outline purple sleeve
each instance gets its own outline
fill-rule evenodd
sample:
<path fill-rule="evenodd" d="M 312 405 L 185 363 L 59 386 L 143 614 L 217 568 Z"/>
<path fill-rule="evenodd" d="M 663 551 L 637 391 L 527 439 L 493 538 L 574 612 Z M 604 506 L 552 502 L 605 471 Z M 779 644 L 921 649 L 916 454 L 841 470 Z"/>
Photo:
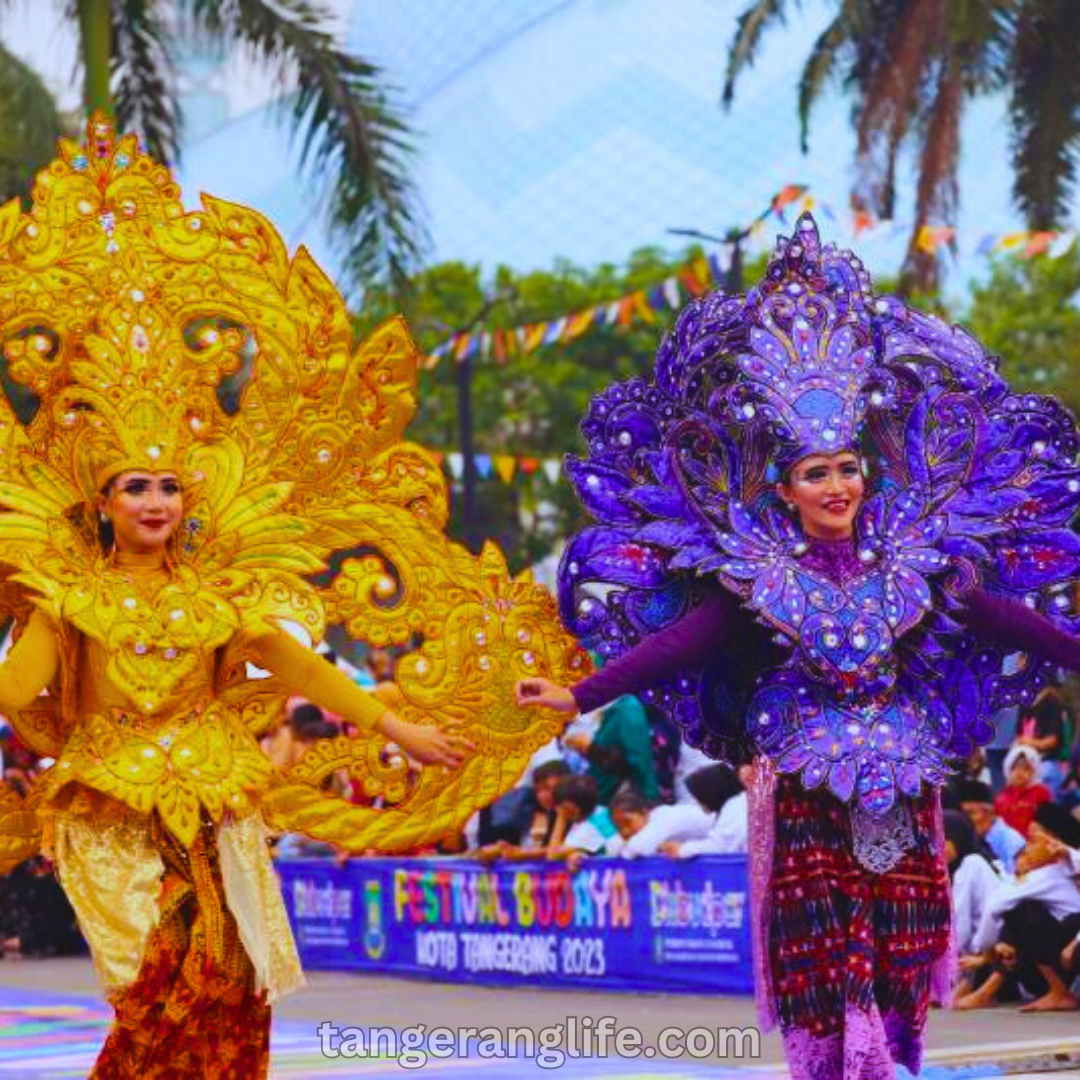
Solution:
<path fill-rule="evenodd" d="M 647 637 L 620 658 L 609 662 L 600 670 L 571 688 L 581 713 L 592 711 L 626 694 L 633 694 L 674 676 L 677 672 L 701 666 L 734 632 L 740 620 L 741 607 L 737 598 L 725 589 L 716 589 L 707 596 L 700 605 L 674 624 Z"/>
<path fill-rule="evenodd" d="M 1072 670 L 1080 670 L 1080 638 L 1058 628 L 1039 612 L 1016 600 L 991 594 L 980 588 L 974 588 L 963 599 L 964 607 L 958 617 L 963 624 L 987 642 L 1011 651 L 1032 653 L 1059 666 Z"/>

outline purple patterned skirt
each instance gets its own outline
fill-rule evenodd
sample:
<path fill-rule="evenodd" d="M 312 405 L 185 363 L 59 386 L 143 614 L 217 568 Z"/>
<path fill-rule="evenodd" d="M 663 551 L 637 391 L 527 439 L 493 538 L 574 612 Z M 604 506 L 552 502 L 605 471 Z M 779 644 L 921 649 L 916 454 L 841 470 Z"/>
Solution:
<path fill-rule="evenodd" d="M 947 872 L 937 838 L 936 798 L 928 795 L 913 804 L 914 845 L 889 873 L 874 874 L 854 859 L 847 811 L 834 796 L 821 792 L 807 793 L 795 777 L 781 776 L 768 784 L 771 807 L 762 804 L 760 784 L 756 793 L 759 812 L 772 808 L 770 852 L 757 848 L 759 868 L 767 855 L 769 872 L 765 889 L 755 889 L 761 935 L 767 943 L 767 967 L 759 961 L 758 974 L 769 984 L 761 990 L 770 997 L 765 1011 L 779 1023 L 792 1076 L 817 1080 L 881 1080 L 895 1076 L 895 1061 L 917 1073 L 921 1062 L 923 1033 L 938 970 L 950 949 L 950 898 Z"/>

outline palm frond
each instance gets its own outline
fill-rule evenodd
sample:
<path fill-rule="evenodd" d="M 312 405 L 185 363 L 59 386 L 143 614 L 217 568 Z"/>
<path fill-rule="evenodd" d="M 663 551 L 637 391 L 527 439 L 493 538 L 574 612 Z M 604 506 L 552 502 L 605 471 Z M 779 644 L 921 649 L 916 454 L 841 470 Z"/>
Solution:
<path fill-rule="evenodd" d="M 936 52 L 942 46 L 945 23 L 945 0 L 913 0 L 899 4 L 894 0 L 892 7 L 897 16 L 889 30 L 887 39 L 878 50 L 877 63 L 864 69 L 865 86 L 857 122 L 856 180 L 852 201 L 861 209 L 867 209 L 881 216 L 891 216 L 897 151 L 908 131 L 912 119 L 919 115 L 919 95 Z"/>
<path fill-rule="evenodd" d="M 947 31 L 950 48 L 961 57 L 966 91 L 970 94 L 994 92 L 1005 87 L 1010 77 L 1012 55 L 1019 21 L 1028 5 L 1024 0 L 980 0 L 980 3 L 955 3 L 948 5 Z"/>
<path fill-rule="evenodd" d="M 301 141 L 301 161 L 312 176 L 334 177 L 328 215 L 345 236 L 346 268 L 362 284 L 381 280 L 403 290 L 417 265 L 425 239 L 416 196 L 408 171 L 412 149 L 404 121 L 391 100 L 379 68 L 341 49 L 325 29 L 329 18 L 325 11 L 303 0 L 188 0 L 188 7 L 198 26 L 216 36 L 245 43 L 259 60 L 276 73 L 282 84 L 296 86 L 286 104 L 292 129 Z"/>
<path fill-rule="evenodd" d="M 785 0 L 756 0 L 738 17 L 738 27 L 730 48 L 722 98 L 725 105 L 730 105 L 733 99 L 735 82 L 743 69 L 752 64 L 762 38 L 769 25 L 774 22 L 784 23 Z"/>
<path fill-rule="evenodd" d="M 1076 181 L 1076 156 L 1080 146 L 1080 66 L 1077 62 L 1076 43 L 1080 38 L 1080 6 L 1071 0 L 1047 0 L 1027 4 L 1017 26 L 1013 65 L 1010 111 L 1014 172 L 1014 195 L 1031 229 L 1048 229 L 1061 222 L 1069 212 Z"/>
<path fill-rule="evenodd" d="M 165 29 L 152 0 L 113 0 L 111 7 L 112 25 L 111 85 L 117 120 L 121 130 L 138 132 L 147 151 L 161 160 L 172 162 L 177 160 L 181 125 L 181 116 L 173 64 L 165 42 Z"/>
<path fill-rule="evenodd" d="M 859 0 L 846 0 L 839 14 L 821 34 L 815 42 L 801 74 L 799 85 L 798 104 L 801 148 L 805 154 L 808 150 L 809 118 L 814 103 L 833 72 L 845 48 L 851 49 L 854 26 Z"/>

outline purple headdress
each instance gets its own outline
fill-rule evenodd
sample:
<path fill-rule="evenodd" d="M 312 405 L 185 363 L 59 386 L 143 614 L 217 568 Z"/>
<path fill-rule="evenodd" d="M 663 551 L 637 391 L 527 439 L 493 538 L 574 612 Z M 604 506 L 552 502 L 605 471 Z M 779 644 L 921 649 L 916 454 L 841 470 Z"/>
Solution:
<path fill-rule="evenodd" d="M 1040 662 L 1006 676 L 1001 653 L 966 633 L 950 615 L 957 605 L 944 581 L 959 576 L 1015 597 L 1070 625 L 1068 584 L 1080 569 L 1080 541 L 1067 527 L 1080 505 L 1079 441 L 1072 417 L 1053 398 L 1012 394 L 992 358 L 965 332 L 872 291 L 869 277 L 854 255 L 821 245 L 813 219 L 804 215 L 793 238 L 780 240 L 763 281 L 743 297 L 717 292 L 689 304 L 659 349 L 654 377 L 616 384 L 595 398 L 582 425 L 589 457 L 568 460 L 568 473 L 596 523 L 571 538 L 560 568 L 560 605 L 568 628 L 607 657 L 616 656 L 691 609 L 709 577 L 729 588 L 786 649 L 786 658 L 747 687 L 746 667 L 761 671 L 761 657 L 720 658 L 642 695 L 673 715 L 690 742 L 721 758 L 748 742 L 811 787 L 822 783 L 874 814 L 946 777 L 953 762 L 990 738 L 989 715 L 999 707 L 1029 697 L 1049 674 Z M 856 527 L 863 575 L 841 587 L 800 562 L 807 540 L 775 495 L 770 467 L 786 468 L 807 454 L 859 448 L 874 460 L 873 481 Z"/>
<path fill-rule="evenodd" d="M 868 276 L 855 258 L 822 248 L 812 218 L 803 216 L 794 237 L 780 240 L 763 284 L 746 298 L 740 317 L 745 338 L 732 358 L 738 374 L 724 401 L 714 402 L 712 406 L 738 420 L 766 424 L 774 445 L 772 458 L 781 472 L 808 455 L 857 448 L 861 428 L 870 407 L 883 408 L 891 402 L 893 379 L 878 363 Z"/>

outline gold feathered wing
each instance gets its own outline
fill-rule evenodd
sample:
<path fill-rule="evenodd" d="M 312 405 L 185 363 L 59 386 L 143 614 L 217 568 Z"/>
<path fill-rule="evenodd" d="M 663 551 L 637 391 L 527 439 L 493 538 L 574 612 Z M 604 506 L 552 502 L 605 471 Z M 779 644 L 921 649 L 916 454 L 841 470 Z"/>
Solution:
<path fill-rule="evenodd" d="M 223 695 L 257 736 L 278 721 L 285 692 L 276 680 L 248 680 L 242 643 L 269 626 L 298 623 L 317 641 L 333 624 L 372 644 L 411 647 L 396 673 L 405 719 L 460 729 L 476 746 L 458 772 L 403 772 L 374 737 L 321 744 L 272 785 L 264 809 L 272 823 L 356 849 L 398 850 L 439 839 L 512 784 L 534 751 L 560 730 L 557 716 L 514 707 L 511 688 L 518 677 L 539 673 L 565 683 L 583 675 L 586 659 L 559 627 L 554 602 L 526 576 L 511 580 L 501 554 L 490 545 L 477 557 L 445 538 L 449 494 L 441 471 L 429 454 L 403 437 L 416 405 L 417 351 L 402 320 L 392 320 L 355 349 L 350 318 L 338 292 L 302 247 L 291 259 L 275 228 L 257 212 L 205 195 L 201 210 L 186 212 L 170 172 L 95 116 L 85 146 L 63 141 L 59 158 L 38 177 L 29 215 L 12 202 L 0 210 L 0 340 L 9 377 L 38 393 L 42 405 L 25 426 L 0 397 L 0 562 L 25 614 L 28 596 L 62 626 L 66 621 L 118 645 L 123 662 L 109 673 L 148 710 L 183 676 L 180 668 L 134 646 L 148 631 L 186 647 L 182 627 L 196 627 L 203 645 L 236 644 L 227 648 Z M 166 602 L 139 621 L 114 598 L 95 535 L 94 498 L 103 470 L 122 467 L 177 470 L 185 484 L 185 517 L 173 554 L 178 568 Z M 58 701 L 45 698 L 15 721 L 38 752 L 57 755 L 66 735 Z M 380 808 L 352 806 L 319 790 L 328 773 L 347 770 Z M 187 616 L 173 625 L 162 612 Z"/>

